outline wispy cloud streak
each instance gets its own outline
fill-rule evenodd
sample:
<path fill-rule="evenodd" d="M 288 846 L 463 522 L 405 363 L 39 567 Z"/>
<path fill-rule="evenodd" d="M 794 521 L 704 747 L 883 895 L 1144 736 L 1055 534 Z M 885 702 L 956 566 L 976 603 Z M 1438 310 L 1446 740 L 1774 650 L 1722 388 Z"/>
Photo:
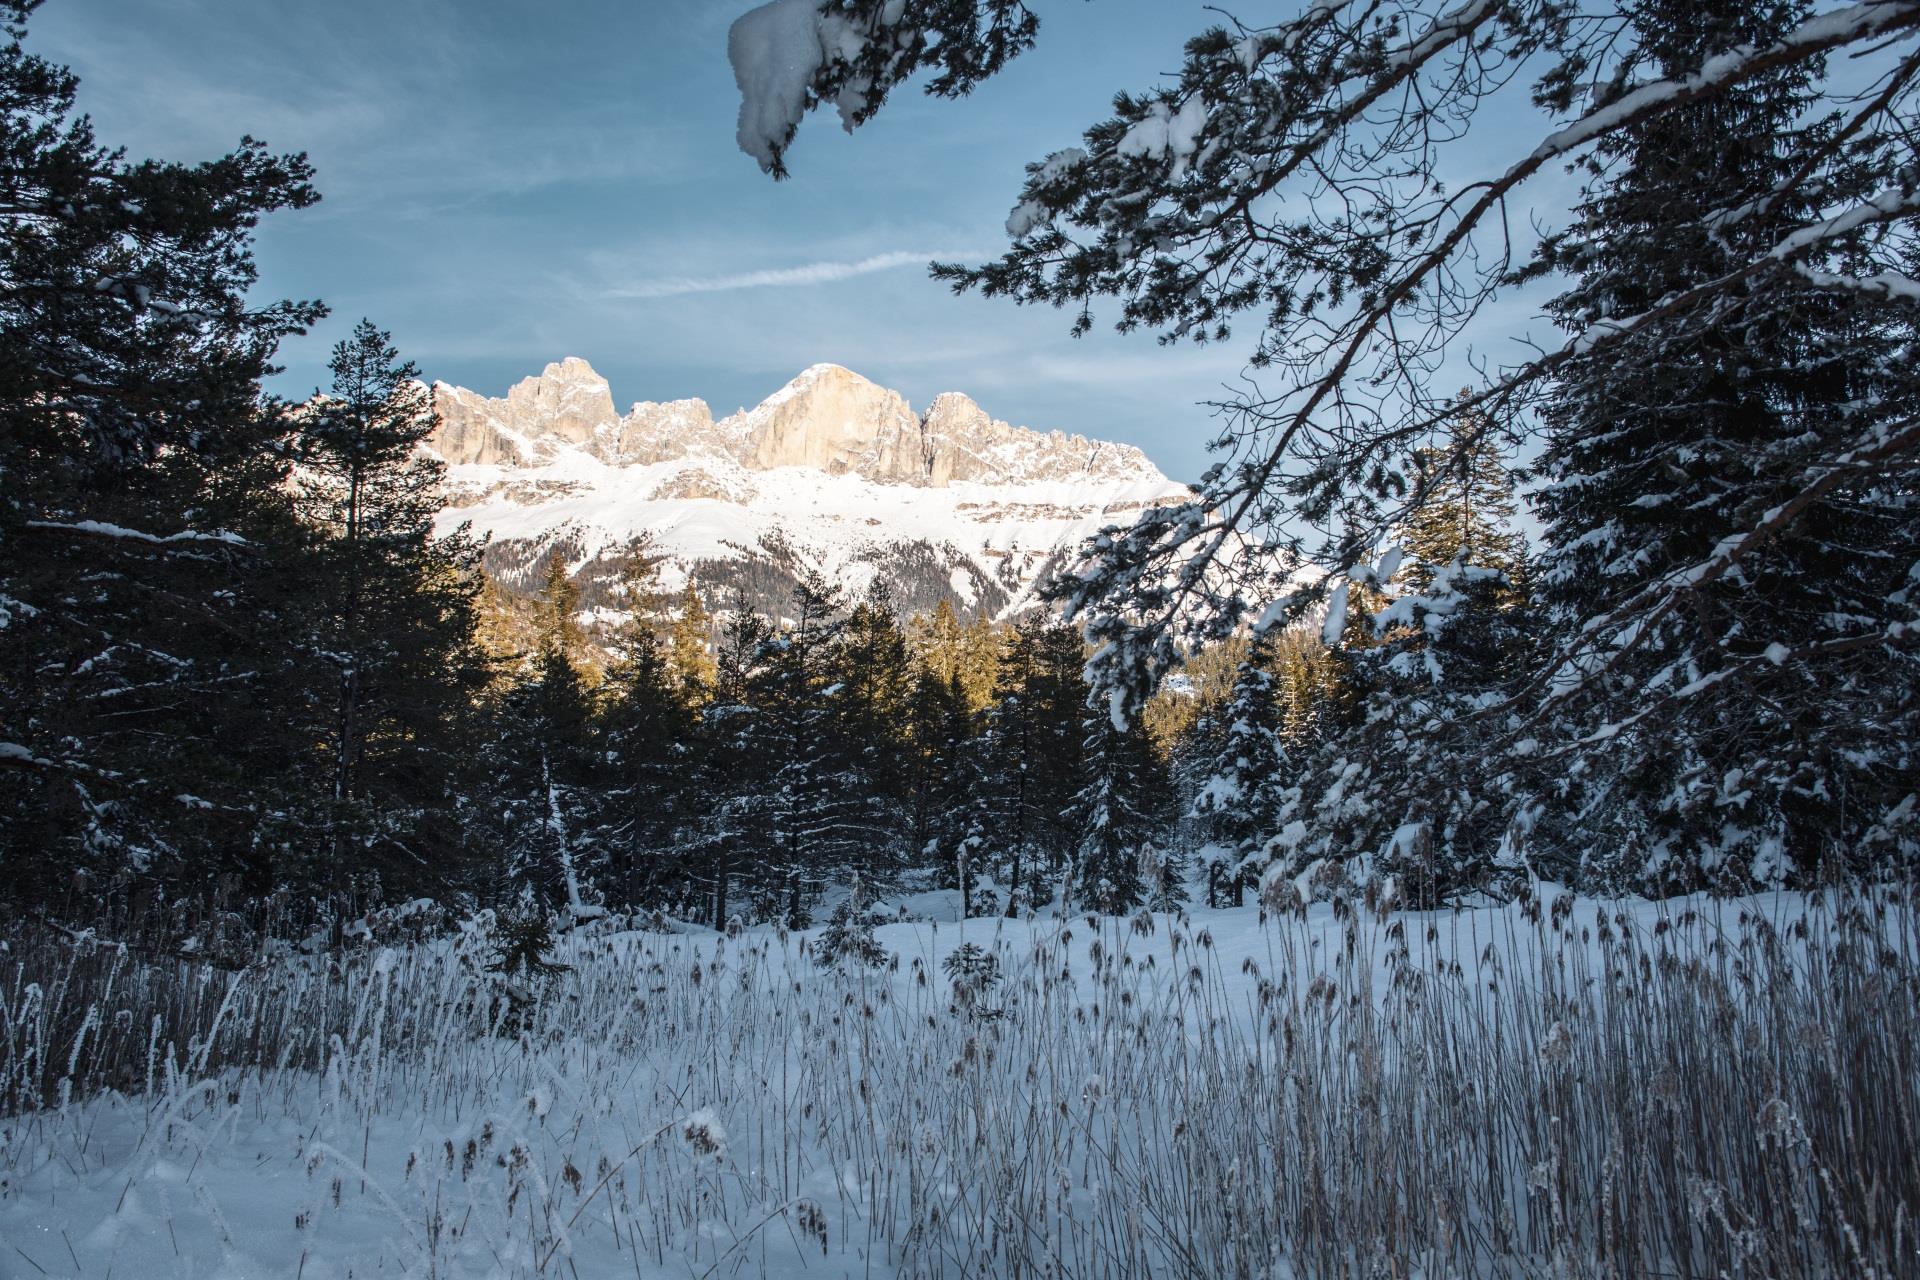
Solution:
<path fill-rule="evenodd" d="M 823 261 L 792 267 L 705 277 L 666 277 L 605 289 L 605 296 L 613 298 L 644 299 L 778 287 L 797 287 L 828 283 L 909 266 L 921 266 L 936 258 L 961 259 L 980 255 L 897 251 L 875 255 L 854 261 Z"/>

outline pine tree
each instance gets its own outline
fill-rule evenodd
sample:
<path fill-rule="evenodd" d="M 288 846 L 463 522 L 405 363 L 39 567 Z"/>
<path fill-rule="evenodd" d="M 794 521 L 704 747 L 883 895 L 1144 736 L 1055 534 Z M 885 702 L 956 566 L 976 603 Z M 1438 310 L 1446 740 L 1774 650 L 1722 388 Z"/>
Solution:
<path fill-rule="evenodd" d="M 311 648 L 328 674 L 312 708 L 323 736 L 328 846 L 317 881 L 353 910 L 365 909 L 383 878 L 418 891 L 433 883 L 418 870 L 422 844 L 446 826 L 455 745 L 444 733 L 468 692 L 462 670 L 473 662 L 478 546 L 462 532 L 436 539 L 431 525 L 444 503 L 444 465 L 416 448 L 438 424 L 425 389 L 386 335 L 364 319 L 332 352 L 332 390 L 301 411 L 294 502 L 314 542 L 308 566 Z"/>
<path fill-rule="evenodd" d="M 1281 662 L 1279 633 L 1270 631 L 1252 640 L 1238 669 L 1229 698 L 1216 714 L 1217 725 L 1191 747 L 1201 755 L 1200 781 L 1190 807 L 1203 832 L 1208 906 L 1239 906 L 1249 864 L 1258 869 L 1258 852 L 1278 830 L 1279 792 L 1283 784 L 1287 736 L 1281 677 L 1275 673 Z"/>
<path fill-rule="evenodd" d="M 758 635 L 759 651 L 745 661 L 735 716 L 740 749 L 761 771 L 753 782 L 763 796 L 767 830 L 749 879 L 756 916 L 783 919 L 791 928 L 805 927 L 810 918 L 808 902 L 821 885 L 851 873 L 863 860 L 871 830 L 859 811 L 865 802 L 834 721 L 832 657 L 846 623 L 838 591 L 813 570 L 797 581 L 787 617 L 778 629 L 767 628 Z"/>
<path fill-rule="evenodd" d="M 836 841 L 869 884 L 881 883 L 901 866 L 910 848 L 902 838 L 907 826 L 907 791 L 911 768 L 908 707 L 913 678 L 906 642 L 885 585 L 877 581 L 864 600 L 852 610 L 828 657 L 829 732 L 833 740 L 832 774 L 841 831 Z"/>
<path fill-rule="evenodd" d="M 1351 584 L 1347 621 L 1329 646 L 1295 630 L 1273 655 L 1273 733 L 1280 763 L 1271 782 L 1248 797 L 1254 816 L 1250 841 L 1243 832 L 1243 869 L 1330 885 L 1341 879 L 1376 882 L 1389 898 L 1428 907 L 1468 889 L 1498 888 L 1514 863 L 1511 839 L 1516 779 L 1503 762 L 1499 741 L 1511 722 L 1489 710 L 1513 695 L 1537 651 L 1538 619 L 1527 604 L 1525 542 L 1512 526 L 1511 486 L 1485 421 L 1468 419 L 1449 450 L 1428 452 L 1430 492 L 1400 540 L 1415 562 L 1386 585 Z"/>
<path fill-rule="evenodd" d="M 707 888 L 706 915 L 715 929 L 724 929 L 747 902 L 766 900 L 768 879 L 777 871 L 772 857 L 772 814 L 775 799 L 769 781 L 780 744 L 767 719 L 762 693 L 774 632 L 766 620 L 748 611 L 738 611 L 729 622 L 716 658 L 716 683 L 711 697 L 700 707 L 699 764 L 693 783 L 698 800 L 695 835 L 683 845 L 690 883 Z"/>
<path fill-rule="evenodd" d="M 543 646 L 528 670 L 499 693 L 494 707 L 492 732 L 487 754 L 487 800 L 494 844 L 504 855 L 494 896 L 508 899 L 530 894 L 543 910 L 565 910 L 572 919 L 586 919 L 602 913 L 601 878 L 612 853 L 592 818 L 604 784 L 604 759 L 595 742 L 592 701 L 575 666 L 557 649 Z"/>
<path fill-rule="evenodd" d="M 557 548 L 548 557 L 535 609 L 535 635 L 540 651 L 557 654 L 572 663 L 580 656 L 584 642 L 584 636 L 578 621 L 580 591 L 567 566 L 563 551 Z"/>
<path fill-rule="evenodd" d="M 873 929 L 885 921 L 869 907 L 867 882 L 857 873 L 853 878 L 847 898 L 836 906 L 817 943 L 817 953 L 826 964 L 836 965 L 849 961 L 873 967 L 885 967 L 893 957 L 874 937 Z"/>
<path fill-rule="evenodd" d="M 537 649 L 525 666 L 494 695 L 488 756 L 486 797 L 494 845 L 503 853 L 496 896 L 530 898 L 543 910 L 563 910 L 576 921 L 604 914 L 605 879 L 618 883 L 625 871 L 616 861 L 622 847 L 599 817 L 610 782 L 607 750 L 600 740 L 595 701 L 574 660 L 582 638 L 576 622 L 578 591 L 557 551 L 549 560 L 535 610 Z"/>
<path fill-rule="evenodd" d="M 962 798 L 957 791 L 963 753 L 973 733 L 973 718 L 957 673 L 942 679 L 932 668 L 917 664 L 912 671 L 910 695 L 904 712 L 907 737 L 904 751 L 906 763 L 905 791 L 910 829 L 909 847 L 924 861 L 943 869 L 950 865 L 952 851 L 944 847 L 952 825 L 949 817 Z"/>
<path fill-rule="evenodd" d="M 1503 461 L 1502 441 L 1485 413 L 1469 408 L 1448 423 L 1449 443 L 1417 451 L 1415 485 L 1423 495 L 1400 532 L 1399 541 L 1405 552 L 1403 580 L 1416 593 L 1425 593 L 1433 586 L 1436 574 L 1455 563 L 1499 573 L 1503 580 L 1502 601 L 1511 602 L 1524 574 L 1527 545 L 1515 527 L 1518 510 L 1513 477 Z M 1462 405 L 1471 402 L 1470 389 L 1461 391 Z"/>
<path fill-rule="evenodd" d="M 942 598 L 937 604 L 932 615 L 916 617 L 913 621 L 912 634 L 916 658 L 943 683 L 957 676 L 963 664 L 964 633 L 950 600 Z"/>
<path fill-rule="evenodd" d="M 287 415 L 260 393 L 278 342 L 324 314 L 317 303 L 250 305 L 253 230 L 262 216 L 316 201 L 304 156 L 276 157 L 250 138 L 234 154 L 200 165 L 129 161 L 97 144 L 88 118 L 74 115 L 76 77 L 23 49 L 32 4 L 0 5 L 8 42 L 0 50 L 0 398 L 0 721 L 0 894 L 79 919 L 154 892 L 166 907 L 149 917 L 172 937 L 197 926 L 201 904 L 270 893 L 283 832 L 263 830 L 283 787 L 296 785 L 303 743 L 291 732 L 286 671 L 296 660 L 285 641 L 271 547 L 293 536 L 284 492 Z"/>
<path fill-rule="evenodd" d="M 968 624 L 960 638 L 958 676 L 971 710 L 983 710 L 992 698 L 997 684 L 999 660 L 1003 650 L 1002 628 L 998 628 L 982 614 Z"/>
<path fill-rule="evenodd" d="M 717 668 L 709 646 L 708 633 L 711 619 L 690 578 L 680 594 L 669 637 L 668 650 L 672 668 L 681 686 L 684 699 L 691 705 L 699 705 L 710 695 L 717 681 Z"/>
<path fill-rule="evenodd" d="M 1001 638 L 991 620 L 979 615 L 971 623 L 961 624 L 950 600 L 942 598 L 931 616 L 915 617 L 909 629 L 909 640 L 916 660 L 934 672 L 942 682 L 957 678 L 966 694 L 971 710 L 982 711 L 993 698 Z"/>

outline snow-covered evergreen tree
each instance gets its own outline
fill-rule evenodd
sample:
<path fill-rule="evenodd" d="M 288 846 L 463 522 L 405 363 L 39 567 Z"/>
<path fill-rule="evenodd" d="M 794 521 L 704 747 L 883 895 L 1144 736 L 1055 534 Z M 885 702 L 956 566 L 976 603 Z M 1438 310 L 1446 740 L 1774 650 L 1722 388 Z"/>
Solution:
<path fill-rule="evenodd" d="M 1592 155 L 1585 203 L 1540 263 L 1576 279 L 1551 310 L 1575 334 L 1645 315 L 1614 348 L 1577 353 L 1561 367 L 1544 415 L 1548 430 L 1538 507 L 1547 531 L 1540 585 L 1561 639 L 1550 713 L 1561 728 L 1555 786 L 1536 842 L 1560 872 L 1639 885 L 1776 884 L 1920 850 L 1920 832 L 1894 833 L 1886 823 L 1913 790 L 1920 659 L 1903 635 L 1914 623 L 1909 571 L 1920 559 L 1920 514 L 1909 434 L 1919 296 L 1852 283 L 1881 260 L 1876 232 L 1840 233 L 1825 222 L 1836 208 L 1894 209 L 1913 183 L 1886 171 L 1882 142 L 1847 139 L 1845 122 L 1818 109 L 1819 64 L 1799 60 L 1608 135 Z M 1660 79 L 1686 75 L 1708 59 L 1780 41 L 1814 12 L 1803 0 L 1653 0 L 1632 10 L 1633 69 Z M 1792 269 L 1755 274 L 1747 265 L 1803 240 Z"/>
<path fill-rule="evenodd" d="M 1901 0 L 1817 8 L 1800 0 L 1660 0 L 1587 10 L 1555 0 L 1478 4 L 1417 0 L 1394 8 L 1320 3 L 1264 27 L 1225 22 L 1189 41 L 1178 79 L 1114 98 L 1114 112 L 1071 147 L 1029 165 L 998 261 L 934 269 L 957 287 L 1073 309 L 1077 332 L 1111 299 L 1119 329 L 1153 328 L 1166 340 L 1222 341 L 1249 319 L 1250 390 L 1231 403 L 1194 496 L 1102 533 L 1052 592 L 1086 628 L 1096 682 L 1138 704 L 1185 651 L 1236 632 L 1279 594 L 1283 623 L 1329 612 L 1328 642 L 1344 638 L 1398 569 L 1377 561 L 1401 530 L 1436 527 L 1455 465 L 1470 496 L 1473 449 L 1454 437 L 1451 465 L 1427 452 L 1437 430 L 1478 420 L 1535 432 L 1547 539 L 1538 582 L 1553 627 L 1517 627 L 1510 607 L 1477 611 L 1473 625 L 1426 625 L 1490 578 L 1427 557 L 1414 593 L 1392 602 L 1379 659 L 1342 655 L 1345 707 L 1381 737 L 1323 761 L 1295 822 L 1336 862 L 1375 854 L 1390 782 L 1374 765 L 1403 750 L 1426 782 L 1484 774 L 1470 821 L 1435 789 L 1392 828 L 1387 851 L 1503 828 L 1498 844 L 1560 874 L 1667 887 L 1814 879 L 1828 866 L 1879 867 L 1915 854 L 1915 496 L 1919 446 L 1913 157 L 1920 13 Z M 732 50 L 744 98 L 740 143 L 776 174 L 804 112 L 831 100 L 857 125 L 916 67 L 939 66 L 935 92 L 962 93 L 1033 42 L 1032 16 L 1018 0 L 952 5 L 860 0 L 823 7 L 798 61 L 767 56 L 772 6 L 743 18 Z M 1515 282 L 1550 277 L 1573 283 L 1554 308 L 1568 340 L 1526 352 L 1459 403 L 1431 385 L 1440 357 Z M 1518 261 L 1509 217 L 1537 176 L 1570 163 L 1589 180 L 1578 218 Z M 1490 164 L 1483 125 L 1516 73 L 1552 120 Z M 1501 696 L 1488 685 L 1527 637 L 1541 641 Z M 1483 182 L 1444 182 L 1459 150 Z M 1451 855 L 1429 858 L 1438 885 Z"/>
<path fill-rule="evenodd" d="M 604 892 L 600 885 L 612 856 L 608 831 L 593 821 L 607 786 L 606 755 L 597 740 L 593 698 L 575 662 L 579 637 L 574 618 L 578 595 L 559 553 L 550 558 L 537 614 L 539 646 L 526 668 L 498 694 L 494 711 L 487 794 L 497 845 L 503 857 L 504 880 L 497 890 L 509 898 L 530 890 L 542 909 L 562 911 L 577 921 L 604 913 Z"/>
<path fill-rule="evenodd" d="M 1240 665 L 1228 700 L 1216 713 L 1204 736 L 1189 744 L 1199 758 L 1198 785 L 1190 806 L 1203 838 L 1208 906 L 1238 906 L 1247 875 L 1243 869 L 1278 826 L 1276 819 L 1281 792 L 1288 778 L 1279 666 L 1279 634 L 1271 630 L 1253 641 Z"/>
<path fill-rule="evenodd" d="M 1079 835 L 1066 899 L 1075 907 L 1112 915 L 1126 914 L 1146 902 L 1166 896 L 1167 887 L 1156 863 L 1151 877 L 1141 854 L 1164 836 L 1171 795 L 1165 768 L 1138 716 L 1120 727 L 1103 705 L 1084 717 L 1081 755 L 1083 778 L 1070 810 Z"/>
<path fill-rule="evenodd" d="M 994 875 L 1008 888 L 1007 913 L 1048 902 L 1073 857 L 1079 833 L 1069 814 L 1083 776 L 1081 720 L 1088 692 L 1080 676 L 1082 648 L 1078 632 L 1030 614 L 1014 624 L 999 662 L 994 702 L 987 715 L 986 729 L 976 743 L 979 786 L 975 799 L 982 851 L 994 861 Z"/>
<path fill-rule="evenodd" d="M 829 732 L 833 748 L 833 786 L 837 793 L 840 830 L 834 839 L 848 865 L 858 868 L 865 884 L 882 884 L 903 866 L 911 849 L 906 837 L 911 826 L 905 798 L 912 769 L 909 710 L 913 676 L 906 641 L 885 585 L 879 584 L 852 609 L 826 660 Z"/>
<path fill-rule="evenodd" d="M 697 796 L 695 832 L 682 846 L 688 881 L 707 890 L 706 916 L 715 929 L 725 928 L 736 915 L 745 918 L 755 901 L 766 902 L 780 869 L 771 856 L 773 748 L 778 745 L 763 717 L 760 693 L 771 649 L 772 629 L 763 618 L 743 610 L 730 620 L 715 658 L 714 694 L 700 707 L 699 764 L 693 783 Z"/>
<path fill-rule="evenodd" d="M 203 164 L 131 160 L 101 145 L 75 106 L 77 78 L 24 49 L 34 4 L 6 3 L 0 18 L 0 450 L 0 895 L 11 902 L 88 913 L 153 892 L 166 907 L 149 918 L 183 935 L 218 898 L 223 911 L 271 892 L 296 836 L 280 802 L 303 791 L 309 743 L 297 730 L 300 656 L 291 642 L 282 570 L 297 569 L 297 536 L 284 488 L 291 421 L 260 389 L 278 343 L 324 313 L 317 304 L 254 302 L 253 232 L 261 217 L 317 200 L 304 156 L 275 156 L 257 141 Z"/>
<path fill-rule="evenodd" d="M 694 779 L 699 769 L 696 712 L 688 697 L 699 684 L 682 676 L 673 657 L 671 627 L 658 616 L 657 564 L 641 545 L 630 550 L 623 576 L 622 597 L 630 612 L 613 637 L 614 656 L 601 691 L 596 731 L 605 754 L 609 785 L 594 801 L 594 820 L 610 856 L 606 890 L 623 905 L 685 909 L 685 868 L 681 865 L 680 848 L 689 831 L 695 811 Z"/>
<path fill-rule="evenodd" d="M 957 671 L 944 679 L 925 665 L 916 667 L 908 710 L 909 760 L 906 801 L 911 831 L 910 846 L 922 866 L 932 866 L 941 883 L 961 890 L 963 912 L 970 913 L 974 903 L 975 882 L 983 870 L 975 853 L 974 828 L 975 755 L 970 748 L 978 727 Z"/>
<path fill-rule="evenodd" d="M 867 881 L 855 873 L 846 898 L 833 911 L 815 946 L 816 953 L 826 963 L 834 965 L 850 962 L 873 967 L 886 966 L 893 956 L 873 937 L 874 926 L 885 922 L 871 909 Z"/>
<path fill-rule="evenodd" d="M 311 880 L 354 915 L 375 904 L 381 878 L 416 892 L 433 882 L 419 865 L 428 849 L 444 849 L 460 743 L 447 733 L 471 693 L 479 545 L 463 531 L 434 537 L 432 523 L 444 504 L 444 464 L 417 449 L 438 423 L 426 389 L 386 334 L 364 319 L 331 353 L 332 389 L 302 409 L 294 503 L 314 544 L 306 565 L 305 642 L 325 673 L 312 694 L 311 725 L 324 745 L 321 779 L 326 802 L 316 807 L 330 833 Z"/>

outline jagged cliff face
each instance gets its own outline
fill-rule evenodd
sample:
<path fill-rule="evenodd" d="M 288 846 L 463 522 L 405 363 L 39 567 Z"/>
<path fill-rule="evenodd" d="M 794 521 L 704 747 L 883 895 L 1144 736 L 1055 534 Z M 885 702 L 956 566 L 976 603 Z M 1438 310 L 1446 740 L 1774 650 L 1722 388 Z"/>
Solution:
<path fill-rule="evenodd" d="M 560 547 L 585 584 L 611 573 L 610 558 L 643 532 L 666 557 L 669 578 L 685 575 L 709 590 L 717 607 L 749 606 L 777 614 L 795 572 L 816 567 L 853 591 L 885 579 L 902 608 L 919 611 L 947 599 L 964 613 L 1004 614 L 1029 600 L 1040 579 L 1073 555 L 1082 539 L 1106 524 L 1128 524 L 1143 506 L 1184 496 L 1137 448 L 998 422 L 965 394 L 941 394 L 921 415 L 900 395 L 835 364 L 815 365 L 757 406 L 719 420 L 700 399 L 637 403 L 619 415 L 606 382 L 584 361 L 570 356 L 494 399 L 439 382 L 433 390 L 442 422 L 431 444 L 448 461 L 455 502 L 442 523 L 468 520 L 494 539 L 488 563 L 509 586 L 531 586 L 547 556 Z"/>
<path fill-rule="evenodd" d="M 704 400 L 636 403 L 624 417 L 616 412 L 608 384 L 582 359 L 570 357 L 515 385 L 504 399 L 492 399 L 440 382 L 433 388 L 443 423 L 432 443 L 450 464 L 529 466 L 556 457 L 554 444 L 575 444 L 611 466 L 647 465 L 703 455 L 730 460 L 752 471 L 800 466 L 833 475 L 852 474 L 879 483 L 945 487 L 955 481 L 1010 485 L 1046 481 L 1165 479 L 1139 449 L 1070 435 L 1028 430 L 993 419 L 967 395 L 949 392 L 936 398 L 923 417 L 902 396 L 836 364 L 815 365 L 757 406 L 716 422 Z"/>

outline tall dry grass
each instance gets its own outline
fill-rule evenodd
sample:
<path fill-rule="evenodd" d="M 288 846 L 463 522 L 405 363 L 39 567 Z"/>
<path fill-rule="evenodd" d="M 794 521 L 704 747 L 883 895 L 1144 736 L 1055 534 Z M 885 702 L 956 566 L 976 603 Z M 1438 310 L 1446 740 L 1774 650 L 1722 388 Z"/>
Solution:
<path fill-rule="evenodd" d="M 938 961 L 960 938 L 955 926 L 881 929 L 902 957 L 897 971 L 820 969 L 793 938 L 632 935 L 572 939 L 559 956 L 575 966 L 516 1012 L 486 972 L 483 933 L 334 961 L 285 958 L 230 974 L 23 931 L 10 938 L 0 1016 L 6 1196 L 34 1196 L 36 1168 L 125 1160 L 184 1141 L 217 1166 L 222 1138 L 279 1115 L 299 1117 L 315 1215 L 376 1195 L 394 1222 L 390 1256 L 423 1275 L 480 1265 L 499 1274 L 589 1273 L 585 1263 L 756 1275 L 800 1259 L 912 1276 L 1472 1276 L 1899 1277 L 1920 1273 L 1920 949 L 1911 890 L 1887 890 L 1662 910 L 1543 894 L 1502 910 L 1375 916 L 1345 904 L 1219 937 L 1177 919 L 967 927 L 969 940 L 994 947 L 1006 978 L 990 1002 L 954 1002 Z M 113 1115 L 135 1118 L 134 1154 L 86 1153 Z"/>

